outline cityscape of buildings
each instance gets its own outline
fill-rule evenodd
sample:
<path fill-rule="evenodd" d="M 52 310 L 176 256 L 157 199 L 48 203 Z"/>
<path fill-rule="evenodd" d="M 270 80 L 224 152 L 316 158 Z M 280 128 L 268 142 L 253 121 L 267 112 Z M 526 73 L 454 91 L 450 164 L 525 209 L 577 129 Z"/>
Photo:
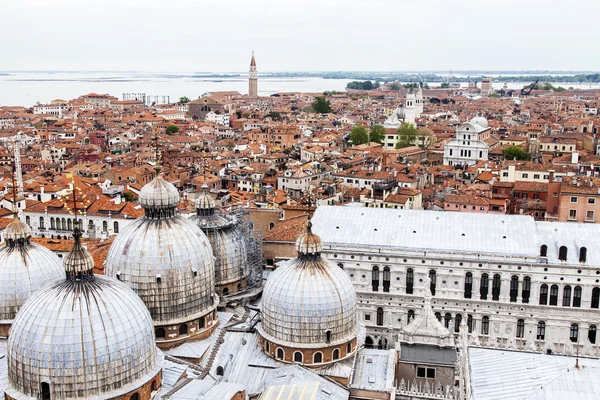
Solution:
<path fill-rule="evenodd" d="M 0 292 L 0 395 L 7 400 L 92 398 L 138 400 L 353 399 L 456 399 L 467 400 L 600 398 L 600 171 L 600 89 L 562 89 L 533 86 L 511 93 L 493 89 L 491 77 L 464 87 L 449 83 L 431 88 L 420 83 L 384 82 L 371 88 L 321 93 L 283 92 L 261 97 L 257 62 L 252 52 L 246 93 L 230 91 L 211 92 L 169 103 L 149 103 L 141 96 L 90 93 L 29 107 L 10 105 L 0 106 Z"/>

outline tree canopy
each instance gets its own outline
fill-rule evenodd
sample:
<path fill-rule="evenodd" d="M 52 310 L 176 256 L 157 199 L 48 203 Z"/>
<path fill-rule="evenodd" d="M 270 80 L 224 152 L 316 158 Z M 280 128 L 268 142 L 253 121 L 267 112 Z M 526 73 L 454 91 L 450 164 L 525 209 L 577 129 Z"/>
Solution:
<path fill-rule="evenodd" d="M 397 149 L 403 148 L 415 145 L 417 142 L 418 136 L 418 132 L 415 126 L 411 123 L 404 122 L 398 129 L 397 134 L 398 137 L 395 148 Z"/>
<path fill-rule="evenodd" d="M 183 96 L 179 98 L 179 103 L 189 103 L 190 101 L 190 100 L 187 96 Z"/>
<path fill-rule="evenodd" d="M 400 85 L 394 82 L 395 83 L 391 83 L 389 87 L 390 89 L 391 90 L 396 91 L 400 90 Z"/>
<path fill-rule="evenodd" d="M 316 96 L 312 103 L 312 110 L 317 113 L 322 114 L 331 113 L 332 111 L 330 101 L 323 97 L 319 96 Z"/>
<path fill-rule="evenodd" d="M 270 111 L 267 116 L 274 120 L 281 120 L 281 114 L 279 112 L 275 111 Z"/>
<path fill-rule="evenodd" d="M 368 135 L 365 127 L 357 125 L 358 126 L 354 126 L 350 134 L 349 140 L 351 140 L 353 145 L 357 145 L 364 144 L 369 142 L 369 135 Z"/>
<path fill-rule="evenodd" d="M 524 151 L 521 147 L 517 146 L 510 146 L 503 150 L 504 159 L 509 160 L 530 160 L 531 158 L 530 154 Z"/>
<path fill-rule="evenodd" d="M 166 134 L 171 135 L 175 134 L 175 133 L 179 132 L 179 127 L 178 127 L 175 125 L 168 125 L 166 128 Z"/>
<path fill-rule="evenodd" d="M 380 143 L 380 144 L 384 141 L 385 137 L 385 128 L 381 125 L 375 125 L 371 128 L 370 135 L 370 141 L 373 142 Z"/>
<path fill-rule="evenodd" d="M 376 89 L 379 87 L 379 83 L 377 80 L 374 84 L 372 81 L 368 80 L 366 81 L 354 81 L 347 83 L 347 88 L 351 89 L 366 90 L 371 90 Z"/>

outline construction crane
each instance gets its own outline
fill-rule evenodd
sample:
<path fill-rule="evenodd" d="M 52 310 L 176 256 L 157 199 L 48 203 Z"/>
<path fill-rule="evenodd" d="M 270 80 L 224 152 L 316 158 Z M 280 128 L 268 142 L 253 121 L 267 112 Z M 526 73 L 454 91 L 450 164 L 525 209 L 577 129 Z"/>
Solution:
<path fill-rule="evenodd" d="M 520 92 L 522 96 L 529 96 L 532 90 L 536 88 L 539 81 L 539 79 L 536 79 L 535 82 L 534 82 L 527 86 L 521 89 L 521 92 Z"/>
<path fill-rule="evenodd" d="M 19 197 L 24 197 L 24 189 L 22 171 L 20 155 L 21 139 L 22 132 L 20 130 L 14 140 L 14 144 L 13 148 L 14 152 L 14 157 L 15 171 L 17 186 L 17 193 Z"/>

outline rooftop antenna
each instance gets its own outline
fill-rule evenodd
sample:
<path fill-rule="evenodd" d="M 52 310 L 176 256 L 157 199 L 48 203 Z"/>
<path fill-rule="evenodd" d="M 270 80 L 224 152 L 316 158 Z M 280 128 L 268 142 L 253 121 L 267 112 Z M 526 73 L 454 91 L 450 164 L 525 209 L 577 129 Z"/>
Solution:
<path fill-rule="evenodd" d="M 12 182 L 12 208 L 14 220 L 18 218 L 18 209 L 16 203 L 17 191 L 15 179 L 16 169 L 16 163 L 14 159 L 13 160 L 13 166 L 11 174 Z"/>
<path fill-rule="evenodd" d="M 19 196 L 23 196 L 24 189 L 21 164 L 20 153 L 20 146 L 22 131 L 18 131 L 14 144 L 14 172 L 16 175 L 17 184 L 18 192 Z M 13 188 L 15 188 L 14 183 L 13 184 Z"/>
<path fill-rule="evenodd" d="M 154 154 L 155 162 L 154 169 L 156 172 L 157 177 L 161 170 L 160 159 L 160 139 L 157 128 L 154 128 L 154 137 L 153 135 L 152 139 L 154 142 Z"/>

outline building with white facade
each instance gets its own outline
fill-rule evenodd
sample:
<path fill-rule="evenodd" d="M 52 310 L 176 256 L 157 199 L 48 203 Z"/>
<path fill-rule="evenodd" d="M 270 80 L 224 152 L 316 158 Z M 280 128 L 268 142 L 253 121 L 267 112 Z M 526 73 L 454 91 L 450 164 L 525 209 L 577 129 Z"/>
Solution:
<path fill-rule="evenodd" d="M 67 103 L 54 103 L 50 104 L 36 104 L 33 108 L 33 114 L 51 114 L 57 116 L 62 116 L 66 112 L 71 110 L 72 106 Z"/>
<path fill-rule="evenodd" d="M 230 116 L 228 113 L 216 113 L 212 111 L 211 111 L 206 114 L 205 119 L 206 122 L 211 122 L 216 123 L 220 125 L 227 126 L 229 126 Z"/>
<path fill-rule="evenodd" d="M 600 350 L 597 334 L 600 296 L 600 228 L 595 224 L 580 224 L 536 221 L 529 216 L 434 212 L 405 210 L 323 206 L 318 208 L 313 219 L 313 230 L 323 238 L 325 257 L 347 272 L 357 291 L 360 319 L 368 327 L 366 345 L 383 347 L 397 341 L 399 333 L 413 318 L 423 312 L 424 282 L 431 278 L 432 306 L 436 316 L 449 329 L 457 335 L 461 321 L 468 325 L 468 345 L 574 355 L 597 355 Z"/>
<path fill-rule="evenodd" d="M 465 167 L 476 164 L 479 160 L 488 161 L 489 145 L 484 141 L 492 136 L 487 120 L 483 117 L 479 116 L 472 119 L 468 122 L 458 126 L 456 132 L 456 138 L 449 141 L 445 144 L 443 161 L 444 165 L 458 166 Z"/>

